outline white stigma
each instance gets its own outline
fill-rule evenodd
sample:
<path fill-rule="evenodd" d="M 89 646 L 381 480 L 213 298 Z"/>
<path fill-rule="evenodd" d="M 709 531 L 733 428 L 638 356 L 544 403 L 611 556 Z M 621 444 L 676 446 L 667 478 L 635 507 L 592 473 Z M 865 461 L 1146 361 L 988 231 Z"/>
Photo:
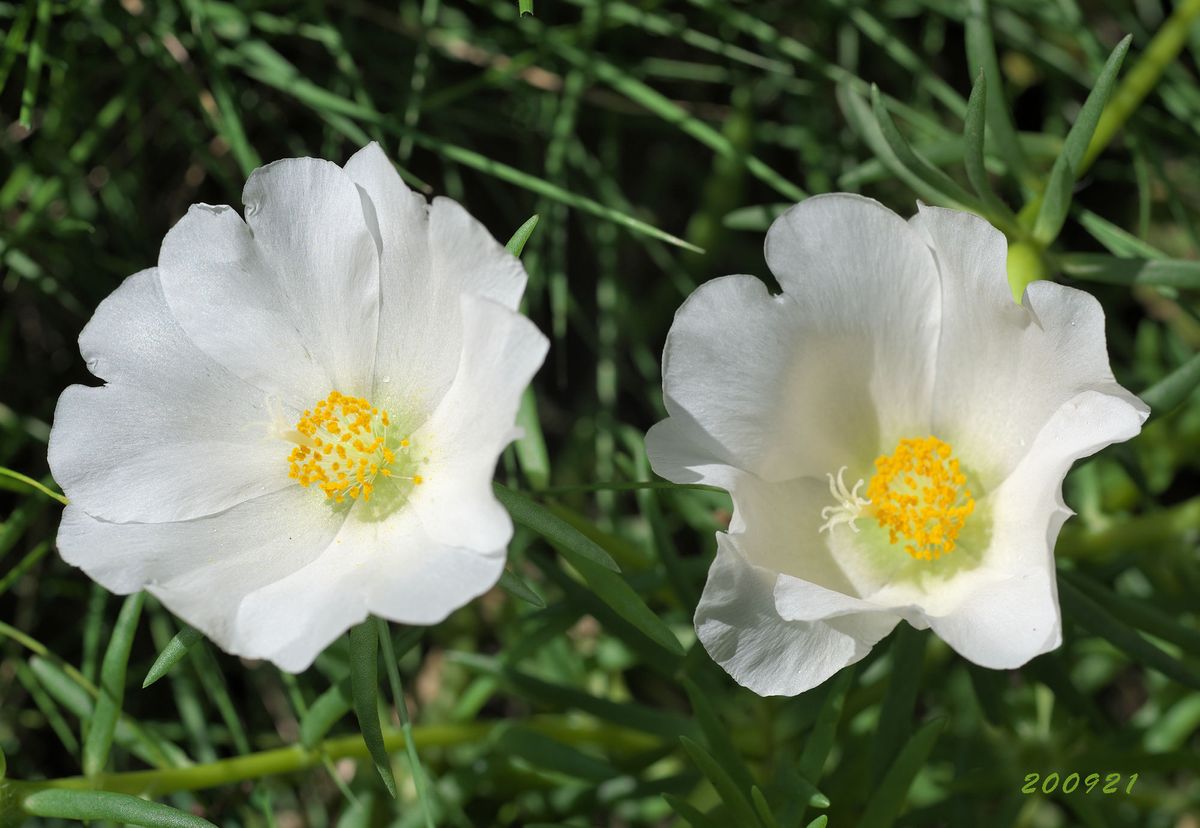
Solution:
<path fill-rule="evenodd" d="M 822 508 L 821 517 L 827 521 L 819 528 L 818 533 L 828 530 L 832 533 L 833 527 L 847 523 L 856 534 L 860 531 L 855 522 L 861 515 L 864 507 L 870 504 L 869 500 L 859 497 L 858 492 L 865 482 L 860 478 L 851 491 L 844 482 L 844 476 L 847 466 L 843 466 L 837 472 L 836 481 L 833 473 L 827 473 L 831 495 L 837 500 L 839 505 Z"/>

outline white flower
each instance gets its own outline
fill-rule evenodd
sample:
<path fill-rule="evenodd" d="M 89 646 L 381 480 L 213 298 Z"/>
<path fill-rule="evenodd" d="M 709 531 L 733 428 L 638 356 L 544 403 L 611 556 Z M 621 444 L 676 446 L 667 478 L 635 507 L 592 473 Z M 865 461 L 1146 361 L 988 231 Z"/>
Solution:
<path fill-rule="evenodd" d="M 777 219 L 766 236 L 766 261 L 784 291 L 775 296 L 751 276 L 728 276 L 699 287 L 677 313 L 664 353 L 664 392 L 669 418 L 651 429 L 646 444 L 655 472 L 676 482 L 710 483 L 731 491 L 736 510 L 728 534 L 718 534 L 718 551 L 695 617 L 698 635 L 713 658 L 739 682 L 762 695 L 802 693 L 862 657 L 901 620 L 934 631 L 965 658 L 989 668 L 1014 668 L 1062 643 L 1052 548 L 1068 511 L 1060 487 L 1073 461 L 1138 433 L 1149 409 L 1115 382 L 1108 363 L 1101 307 L 1089 294 L 1045 281 L 1030 284 L 1020 305 L 1013 302 L 1006 276 L 1003 234 L 969 213 L 924 207 L 908 222 L 866 197 L 835 194 L 808 199 Z"/>
<path fill-rule="evenodd" d="M 516 309 L 527 280 L 522 265 L 455 201 L 437 197 L 431 203 L 409 191 L 377 145 L 371 143 L 344 166 L 309 158 L 283 160 L 254 171 L 244 189 L 246 221 L 228 206 L 194 205 L 163 241 L 158 266 L 131 276 L 101 304 L 80 337 L 81 352 L 103 387 L 72 386 L 60 397 L 50 442 L 50 466 L 70 500 L 57 538 L 61 555 L 114 593 L 147 590 L 230 653 L 270 660 L 287 671 L 304 670 L 327 644 L 370 613 L 409 624 L 434 624 L 497 582 L 513 527 L 490 485 L 498 455 L 514 437 L 519 397 L 544 359 L 548 341 Z"/>

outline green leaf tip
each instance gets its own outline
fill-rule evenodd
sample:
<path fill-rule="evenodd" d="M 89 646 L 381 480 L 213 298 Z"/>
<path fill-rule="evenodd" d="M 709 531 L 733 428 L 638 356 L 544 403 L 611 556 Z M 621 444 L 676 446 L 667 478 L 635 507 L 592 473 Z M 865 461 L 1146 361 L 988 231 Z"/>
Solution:
<path fill-rule="evenodd" d="M 534 5 L 533 0 L 519 0 L 518 4 L 519 14 L 521 17 L 534 16 Z"/>
<path fill-rule="evenodd" d="M 513 234 L 505 246 L 506 250 L 513 255 L 519 258 L 521 255 L 525 246 L 535 229 L 540 219 L 539 214 L 534 214 L 521 225 Z"/>
<path fill-rule="evenodd" d="M 380 777 L 392 798 L 397 797 L 397 786 L 391 767 L 390 759 L 383 738 L 378 709 L 378 629 L 373 618 L 368 617 L 364 622 L 352 628 L 350 632 L 350 654 L 351 686 L 354 708 L 364 742 Z"/>
<path fill-rule="evenodd" d="M 142 687 L 144 689 L 152 685 L 168 673 L 186 654 L 193 646 L 203 638 L 203 634 L 190 626 L 186 626 L 173 637 L 163 649 L 158 656 L 143 680 Z"/>

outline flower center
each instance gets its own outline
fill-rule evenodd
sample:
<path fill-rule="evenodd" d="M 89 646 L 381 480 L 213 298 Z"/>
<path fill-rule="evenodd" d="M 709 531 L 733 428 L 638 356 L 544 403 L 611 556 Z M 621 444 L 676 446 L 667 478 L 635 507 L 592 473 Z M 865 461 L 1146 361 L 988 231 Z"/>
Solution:
<path fill-rule="evenodd" d="M 413 473 L 416 463 L 409 453 L 411 441 L 395 432 L 388 411 L 373 406 L 366 399 L 347 396 L 334 390 L 310 410 L 306 410 L 286 437 L 295 444 L 288 456 L 289 476 L 305 488 L 315 485 L 334 503 L 344 503 L 348 498 L 369 501 L 381 477 L 421 485 L 423 477 Z"/>
<path fill-rule="evenodd" d="M 965 488 L 966 478 L 950 445 L 932 436 L 901 439 L 893 453 L 875 459 L 876 473 L 866 487 L 874 516 L 880 525 L 888 530 L 890 543 L 895 544 L 900 535 L 910 541 L 904 549 L 916 559 L 932 560 L 954 551 L 955 542 L 975 504 L 971 491 Z"/>
<path fill-rule="evenodd" d="M 826 522 L 818 531 L 832 530 L 835 526 L 846 523 L 857 533 L 856 520 L 865 513 L 875 518 L 879 525 L 888 531 L 890 544 L 896 544 L 901 537 L 908 541 L 904 550 L 917 560 L 935 560 L 955 550 L 955 543 L 975 505 L 972 493 L 966 486 L 967 480 L 950 445 L 932 436 L 901 439 L 892 455 L 882 455 L 875 460 L 876 473 L 867 484 L 866 499 L 858 496 L 861 480 L 850 491 L 843 482 L 844 466 L 835 478 L 829 473 L 830 490 L 839 505 L 827 507 L 821 513 Z"/>

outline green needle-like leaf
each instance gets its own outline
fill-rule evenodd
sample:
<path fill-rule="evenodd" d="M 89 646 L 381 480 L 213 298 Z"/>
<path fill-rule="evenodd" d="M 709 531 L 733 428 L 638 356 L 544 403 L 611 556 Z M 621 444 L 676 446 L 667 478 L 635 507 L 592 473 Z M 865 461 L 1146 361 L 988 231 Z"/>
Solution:
<path fill-rule="evenodd" d="M 706 815 L 680 797 L 670 794 L 664 794 L 663 797 L 675 813 L 694 828 L 725 828 L 724 824 Z"/>
<path fill-rule="evenodd" d="M 903 622 L 895 632 L 890 650 L 891 669 L 872 748 L 873 781 L 878 782 L 910 737 L 916 702 L 922 679 L 922 663 L 928 635 Z"/>
<path fill-rule="evenodd" d="M 1083 157 L 1104 107 L 1112 91 L 1121 65 L 1128 51 L 1132 36 L 1127 36 L 1114 49 L 1064 141 L 1063 149 L 1053 167 L 1033 228 L 1034 238 L 1046 246 L 1058 236 L 1070 207 L 1072 190 L 1077 179 Z"/>
<path fill-rule="evenodd" d="M 1073 253 L 1059 256 L 1055 259 L 1063 274 L 1080 280 L 1127 286 L 1139 285 L 1169 287 L 1181 289 L 1200 290 L 1200 261 L 1183 259 L 1128 258 L 1094 253 Z"/>
<path fill-rule="evenodd" d="M 516 574 L 510 569 L 506 568 L 501 574 L 498 584 L 505 592 L 514 597 L 541 609 L 547 607 L 544 599 L 527 581 Z"/>
<path fill-rule="evenodd" d="M 680 741 L 692 761 L 713 786 L 735 819 L 735 825 L 750 827 L 761 825 L 750 801 L 721 765 L 701 746 L 687 737 L 681 737 Z"/>
<path fill-rule="evenodd" d="M 902 135 L 883 104 L 878 88 L 873 85 L 871 89 L 871 100 L 872 112 L 881 133 L 897 160 L 913 175 L 921 179 L 929 190 L 937 194 L 941 203 L 947 206 L 984 213 L 983 207 L 976 198 L 941 170 L 916 153 Z"/>
<path fill-rule="evenodd" d="M 684 677 L 682 683 L 691 704 L 693 712 L 707 743 L 707 747 L 713 755 L 721 757 L 725 767 L 743 789 L 752 786 L 753 778 L 735 747 L 730 735 L 728 727 L 722 723 L 710 699 L 692 679 Z"/>
<path fill-rule="evenodd" d="M 191 647 L 203 638 L 203 633 L 189 626 L 185 626 L 182 630 L 173 637 L 163 649 L 148 672 L 142 684 L 143 689 L 148 687 L 164 676 L 184 657 Z"/>
<path fill-rule="evenodd" d="M 1200 670 L 1172 656 L 1146 639 L 1132 627 L 1122 621 L 1076 587 L 1070 579 L 1059 577 L 1059 596 L 1064 612 L 1090 632 L 1105 639 L 1135 661 L 1195 690 L 1200 690 Z"/>
<path fill-rule="evenodd" d="M 165 805 L 149 801 L 127 794 L 102 791 L 47 789 L 29 795 L 22 801 L 22 807 L 29 815 L 37 817 L 83 820 L 106 820 L 127 825 L 144 826 L 148 828 L 217 828 L 212 822 Z"/>
<path fill-rule="evenodd" d="M 369 753 L 385 786 L 394 799 L 397 792 L 396 784 L 387 750 L 384 744 L 378 708 L 378 636 L 376 622 L 372 617 L 350 630 L 350 667 L 352 698 L 361 733 Z"/>
<path fill-rule="evenodd" d="M 751 798 L 757 815 L 765 828 L 780 828 L 778 821 L 775 817 L 764 795 L 761 790 L 756 784 L 751 787 Z"/>
<path fill-rule="evenodd" d="M 335 723 L 353 709 L 354 703 L 351 678 L 347 676 L 337 682 L 318 697 L 301 718 L 299 727 L 301 743 L 306 747 L 311 748 L 315 747 Z"/>
<path fill-rule="evenodd" d="M 614 767 L 602 759 L 592 756 L 560 742 L 550 736 L 522 727 L 512 727 L 504 729 L 497 742 L 497 746 L 502 752 L 521 759 L 539 768 L 597 783 L 609 780 L 619 775 Z"/>
<path fill-rule="evenodd" d="M 969 71 L 983 73 L 986 86 L 986 120 L 1001 155 L 1010 171 L 1021 184 L 1028 188 L 1036 185 L 1029 172 L 1002 88 L 1002 80 L 992 34 L 993 29 L 986 0 L 969 0 L 965 24 L 966 46 Z"/>
<path fill-rule="evenodd" d="M 980 70 L 971 92 L 964 121 L 964 164 L 968 179 L 977 194 L 991 210 L 1001 214 L 1009 213 L 1007 206 L 996 194 L 991 185 L 985 163 L 985 135 L 987 92 L 987 86 L 984 71 Z"/>
<path fill-rule="evenodd" d="M 525 246 L 535 229 L 539 221 L 539 215 L 534 214 L 521 225 L 514 233 L 505 246 L 508 251 L 515 256 L 520 257 Z"/>
<path fill-rule="evenodd" d="M 101 665 L 100 692 L 88 724 L 82 754 L 84 775 L 92 776 L 102 771 L 107 762 L 123 701 L 127 667 L 131 647 L 145 599 L 145 593 L 141 592 L 129 596 L 122 605 Z"/>
<path fill-rule="evenodd" d="M 552 543 L 574 563 L 581 558 L 587 560 L 618 573 L 621 569 L 604 549 L 552 512 L 524 495 L 497 483 L 494 488 L 497 497 L 516 523 L 533 531 Z"/>
<path fill-rule="evenodd" d="M 1170 412 L 1188 398 L 1200 383 L 1200 352 L 1170 374 L 1142 392 L 1139 396 L 1150 406 L 1152 418 L 1158 418 Z"/>
<path fill-rule="evenodd" d="M 858 824 L 859 828 L 887 828 L 893 824 L 903 809 L 909 789 L 918 772 L 923 768 L 944 725 L 945 720 L 936 720 L 926 724 L 916 733 L 897 757 L 868 801 L 866 809 Z"/>

